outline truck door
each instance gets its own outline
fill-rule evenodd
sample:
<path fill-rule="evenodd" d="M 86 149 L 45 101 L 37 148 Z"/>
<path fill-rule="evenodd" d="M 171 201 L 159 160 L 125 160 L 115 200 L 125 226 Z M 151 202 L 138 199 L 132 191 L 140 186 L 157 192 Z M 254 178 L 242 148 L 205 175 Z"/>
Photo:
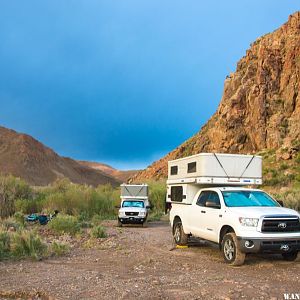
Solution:
<path fill-rule="evenodd" d="M 191 219 L 193 220 L 192 230 L 192 234 L 193 234 L 201 238 L 217 242 L 218 241 L 219 221 L 221 213 L 221 208 L 219 196 L 216 191 L 202 191 L 197 199 L 196 204 L 191 214 L 193 215 Z"/>
<path fill-rule="evenodd" d="M 206 219 L 205 221 L 206 215 L 206 209 L 205 205 L 208 198 L 209 198 L 210 192 L 211 191 L 202 191 L 198 197 L 196 204 L 190 212 L 191 217 L 190 219 L 190 223 L 191 233 L 196 236 L 202 238 L 206 239 L 206 232 L 205 227 Z"/>
<path fill-rule="evenodd" d="M 214 191 L 210 191 L 210 193 L 208 196 L 206 200 L 205 207 L 204 211 L 205 211 L 203 220 L 205 220 L 205 237 L 211 241 L 218 242 L 219 229 L 220 225 L 220 220 L 222 217 L 222 212 L 220 199 L 218 193 Z"/>

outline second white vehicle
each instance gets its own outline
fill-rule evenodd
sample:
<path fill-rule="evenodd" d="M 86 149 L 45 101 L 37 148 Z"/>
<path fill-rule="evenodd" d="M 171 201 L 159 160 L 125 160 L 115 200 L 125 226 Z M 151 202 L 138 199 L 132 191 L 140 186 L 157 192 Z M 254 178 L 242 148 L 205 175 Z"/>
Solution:
<path fill-rule="evenodd" d="M 124 224 L 139 224 L 144 225 L 147 220 L 148 214 L 149 208 L 150 210 L 150 205 L 148 197 L 148 184 L 133 185 L 127 184 L 121 184 L 121 204 L 119 208 L 118 217 L 118 226 L 122 226 Z"/>

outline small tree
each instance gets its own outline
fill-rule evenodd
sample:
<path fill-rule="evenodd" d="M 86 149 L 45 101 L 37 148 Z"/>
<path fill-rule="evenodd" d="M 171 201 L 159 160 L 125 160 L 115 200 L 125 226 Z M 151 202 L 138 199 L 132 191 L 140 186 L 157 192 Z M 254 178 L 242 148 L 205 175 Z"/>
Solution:
<path fill-rule="evenodd" d="M 0 176 L 0 218 L 4 218 L 13 215 L 15 212 L 15 201 L 18 199 L 28 199 L 32 194 L 32 190 L 30 186 L 24 181 L 18 178 L 16 178 L 10 175 L 11 176 Z"/>

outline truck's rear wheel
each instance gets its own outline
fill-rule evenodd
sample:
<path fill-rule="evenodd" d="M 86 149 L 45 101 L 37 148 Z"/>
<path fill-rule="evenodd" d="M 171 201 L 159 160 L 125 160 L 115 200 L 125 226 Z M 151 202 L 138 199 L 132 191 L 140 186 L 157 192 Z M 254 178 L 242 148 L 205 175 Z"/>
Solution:
<path fill-rule="evenodd" d="M 293 261 L 297 259 L 298 253 L 297 251 L 293 251 L 295 252 L 283 253 L 282 252 L 282 256 L 284 260 L 289 261 Z"/>
<path fill-rule="evenodd" d="M 179 220 L 178 220 L 174 222 L 173 229 L 173 234 L 174 240 L 177 245 L 186 245 L 188 241 L 188 235 L 184 233 L 182 225 L 182 222 Z"/>
<path fill-rule="evenodd" d="M 225 262 L 231 265 L 235 266 L 239 266 L 243 264 L 245 259 L 246 254 L 241 252 L 239 248 L 237 238 L 235 234 L 236 233 L 230 232 L 225 235 L 222 241 L 222 251 Z"/>

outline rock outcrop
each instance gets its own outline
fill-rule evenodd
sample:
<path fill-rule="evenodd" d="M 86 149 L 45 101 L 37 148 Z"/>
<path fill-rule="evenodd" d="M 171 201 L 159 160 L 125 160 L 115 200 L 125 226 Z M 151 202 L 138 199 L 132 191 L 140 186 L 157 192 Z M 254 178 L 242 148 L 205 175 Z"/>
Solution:
<path fill-rule="evenodd" d="M 149 178 L 158 178 L 167 176 L 167 161 L 201 152 L 246 153 L 254 153 L 264 149 L 274 149 L 279 153 L 284 149 L 284 155 L 291 157 L 300 150 L 300 12 L 297 12 L 289 17 L 288 22 L 272 33 L 264 35 L 256 40 L 247 51 L 245 56 L 238 62 L 236 71 L 228 76 L 225 81 L 223 95 L 217 111 L 200 131 L 176 149 L 134 177 L 132 181 L 142 181 Z"/>

